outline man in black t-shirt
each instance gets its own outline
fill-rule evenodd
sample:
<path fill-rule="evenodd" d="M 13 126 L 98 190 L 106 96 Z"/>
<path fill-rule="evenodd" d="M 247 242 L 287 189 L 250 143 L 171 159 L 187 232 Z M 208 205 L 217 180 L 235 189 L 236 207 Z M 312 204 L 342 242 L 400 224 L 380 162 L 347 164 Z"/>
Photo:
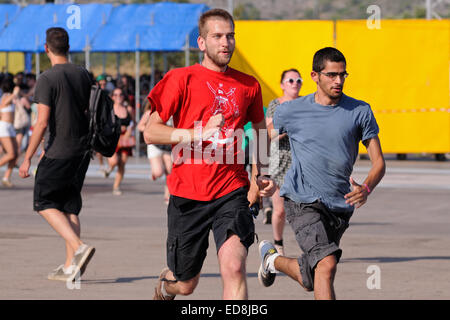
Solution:
<path fill-rule="evenodd" d="M 29 171 L 32 158 L 42 139 L 47 128 L 48 132 L 45 143 L 45 153 L 38 165 L 35 180 L 33 208 L 46 219 L 46 220 L 66 242 L 66 262 L 49 274 L 48 279 L 52 280 L 73 281 L 83 273 L 89 261 L 95 252 L 95 248 L 83 243 L 80 238 L 80 222 L 78 215 L 82 206 L 81 191 L 90 159 L 89 155 L 86 149 L 89 126 L 88 114 L 90 91 L 92 81 L 87 71 L 81 67 L 68 62 L 69 40 L 67 32 L 62 28 L 49 28 L 46 33 L 46 39 L 45 50 L 52 64 L 52 68 L 43 73 L 38 79 L 35 90 L 34 100 L 38 105 L 38 116 L 24 160 L 19 170 L 19 174 L 23 178 L 29 177 Z"/>

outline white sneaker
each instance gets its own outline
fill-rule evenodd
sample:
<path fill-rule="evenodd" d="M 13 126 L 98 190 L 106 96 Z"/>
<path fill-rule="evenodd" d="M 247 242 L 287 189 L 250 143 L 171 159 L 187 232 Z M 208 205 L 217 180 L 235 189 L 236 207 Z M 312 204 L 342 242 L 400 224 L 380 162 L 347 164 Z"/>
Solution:
<path fill-rule="evenodd" d="M 72 261 L 72 263 L 75 267 L 75 271 L 80 273 L 80 277 L 82 276 L 89 262 L 93 256 L 95 252 L 95 248 L 86 244 L 82 244 L 77 250 Z"/>
<path fill-rule="evenodd" d="M 75 273 L 75 267 L 76 266 L 72 265 L 67 268 L 64 267 L 64 265 L 60 265 L 48 275 L 47 279 L 49 280 L 66 281 L 72 281 Z"/>

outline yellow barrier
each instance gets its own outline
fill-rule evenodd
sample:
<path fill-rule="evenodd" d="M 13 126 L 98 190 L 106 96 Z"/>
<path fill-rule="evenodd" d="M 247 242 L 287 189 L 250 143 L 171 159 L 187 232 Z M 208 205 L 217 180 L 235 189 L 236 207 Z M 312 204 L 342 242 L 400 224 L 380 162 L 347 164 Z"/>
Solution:
<path fill-rule="evenodd" d="M 313 55 L 317 50 L 326 46 L 333 46 L 336 38 L 336 47 L 343 52 L 347 60 L 347 69 L 351 76 L 346 81 L 344 92 L 350 96 L 363 100 L 371 104 L 380 127 L 380 136 L 384 153 L 441 153 L 450 152 L 450 20 L 381 20 L 381 29 L 369 29 L 365 20 L 339 21 L 335 24 L 331 21 L 236 21 L 237 50 L 231 62 L 231 66 L 255 76 L 262 85 L 264 103 L 267 107 L 270 100 L 282 94 L 279 86 L 281 71 L 294 67 L 300 71 L 304 80 L 304 84 L 300 94 L 304 95 L 314 92 L 316 88 L 310 77 Z M 360 151 L 365 152 L 365 148 L 361 146 Z"/>
<path fill-rule="evenodd" d="M 312 57 L 318 47 L 333 46 L 333 22 L 329 21 L 236 21 L 236 40 L 237 52 L 233 56 L 230 66 L 253 75 L 260 81 L 263 91 L 263 99 L 265 107 L 273 99 L 282 95 L 280 84 L 280 77 L 283 70 L 294 68 L 299 70 L 304 80 L 300 94 L 304 95 L 314 92 L 316 87 L 309 76 L 312 69 Z"/>
<path fill-rule="evenodd" d="M 8 70 L 9 72 L 14 74 L 18 72 L 24 71 L 24 55 L 23 53 L 15 52 L 10 52 L 8 55 Z M 6 61 L 7 53 L 5 52 L 0 52 L 0 72 L 5 72 L 6 70 Z"/>
<path fill-rule="evenodd" d="M 350 75 L 346 82 L 345 92 L 349 95 L 366 101 L 370 103 L 380 126 L 380 136 L 384 152 L 389 153 L 417 153 L 422 152 L 439 153 L 450 152 L 450 103 L 449 98 L 450 20 L 381 20 L 381 29 L 368 29 L 365 19 L 357 21 L 338 21 L 336 26 L 337 36 L 337 48 L 343 52 L 347 60 L 347 69 Z"/>

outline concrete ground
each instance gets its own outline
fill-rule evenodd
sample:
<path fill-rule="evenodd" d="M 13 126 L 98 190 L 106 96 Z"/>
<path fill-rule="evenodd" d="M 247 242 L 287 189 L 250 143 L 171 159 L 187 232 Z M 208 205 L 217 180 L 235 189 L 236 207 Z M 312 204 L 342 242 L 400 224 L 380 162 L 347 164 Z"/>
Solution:
<path fill-rule="evenodd" d="M 97 251 L 78 287 L 69 289 L 64 282 L 48 281 L 46 275 L 64 261 L 64 243 L 39 215 L 32 211 L 33 179 L 21 180 L 15 170 L 13 178 L 15 189 L 0 188 L 0 299 L 151 299 L 159 272 L 165 265 L 166 207 L 163 201 L 163 181 L 150 181 L 147 159 L 129 160 L 121 196 L 112 196 L 112 178 L 105 179 L 99 174 L 97 160 L 92 161 L 86 180 L 83 195 L 84 206 L 80 216 L 82 224 L 82 237 L 86 243 L 94 245 Z M 366 205 L 356 211 L 341 243 L 343 254 L 336 278 L 335 284 L 337 299 L 450 299 L 450 162 L 437 162 L 420 158 L 409 161 L 388 160 L 386 176 L 370 197 Z M 259 262 L 257 243 L 249 249 L 247 267 L 249 298 L 255 300 L 313 300 L 313 294 L 304 292 L 298 284 L 283 274 L 278 275 L 272 288 L 263 288 L 257 281 Z M 222 289 L 214 242 L 210 236 L 210 245 L 199 284 L 193 295 L 176 299 L 221 299 Z M 285 248 L 288 256 L 297 256 L 301 253 L 290 227 L 285 225 Z M 271 225 L 262 225 L 262 217 L 257 217 L 256 228 L 259 239 L 272 239 Z M 358 160 L 353 176 L 360 182 L 367 173 L 371 163 L 367 160 Z"/>

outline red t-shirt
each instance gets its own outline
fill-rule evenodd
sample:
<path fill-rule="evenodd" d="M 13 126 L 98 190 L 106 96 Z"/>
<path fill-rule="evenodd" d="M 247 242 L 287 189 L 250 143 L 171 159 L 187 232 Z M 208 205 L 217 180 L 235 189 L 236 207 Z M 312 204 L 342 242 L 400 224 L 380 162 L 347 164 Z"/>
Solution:
<path fill-rule="evenodd" d="M 177 196 L 202 201 L 207 201 L 221 197 L 241 187 L 249 185 L 248 175 L 244 168 L 241 138 L 237 138 L 243 130 L 244 125 L 250 121 L 254 123 L 261 122 L 264 118 L 261 89 L 257 79 L 229 67 L 225 72 L 216 72 L 197 64 L 193 66 L 171 70 L 153 89 L 148 97 L 153 112 L 157 111 L 163 122 L 167 122 L 173 115 L 174 128 L 188 129 L 204 127 L 211 116 L 220 113 L 224 115 L 225 123 L 218 134 L 199 145 L 183 146 L 179 145 L 173 146 L 173 151 L 174 162 L 172 171 L 166 180 L 170 193 Z"/>

